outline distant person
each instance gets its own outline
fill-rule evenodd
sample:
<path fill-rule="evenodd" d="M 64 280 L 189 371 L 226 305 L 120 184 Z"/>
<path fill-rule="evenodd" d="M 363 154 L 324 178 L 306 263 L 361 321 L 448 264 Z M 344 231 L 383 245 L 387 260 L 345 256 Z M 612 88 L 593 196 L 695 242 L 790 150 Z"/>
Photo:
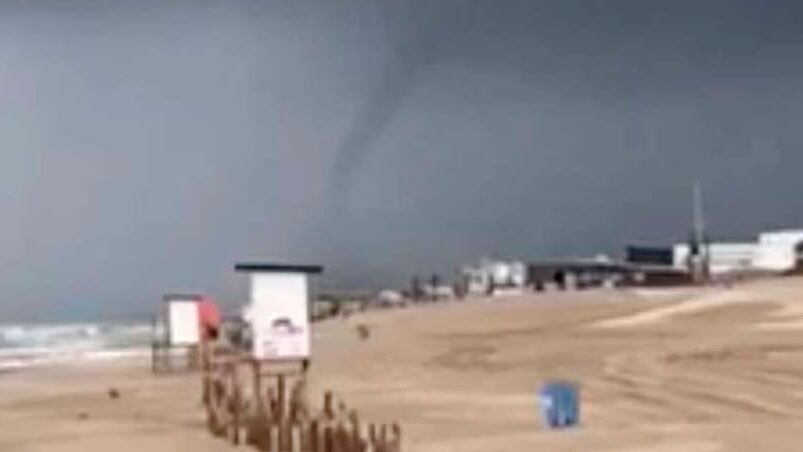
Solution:
<path fill-rule="evenodd" d="M 439 297 L 438 289 L 440 288 L 441 282 L 439 274 L 433 274 L 430 280 L 430 285 L 432 290 L 431 295 L 431 301 L 436 302 Z"/>
<path fill-rule="evenodd" d="M 411 297 L 414 302 L 417 302 L 421 300 L 423 296 L 423 292 L 420 281 L 417 275 L 412 277 L 411 284 Z"/>

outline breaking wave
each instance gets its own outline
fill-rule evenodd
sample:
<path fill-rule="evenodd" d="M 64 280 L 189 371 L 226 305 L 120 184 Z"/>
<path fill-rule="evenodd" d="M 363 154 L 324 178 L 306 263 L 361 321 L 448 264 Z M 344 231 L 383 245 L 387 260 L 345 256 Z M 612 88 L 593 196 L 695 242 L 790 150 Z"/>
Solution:
<path fill-rule="evenodd" d="M 73 362 L 105 360 L 148 354 L 153 327 L 149 324 L 89 323 L 68 323 L 66 324 L 0 324 L 0 371 L 52 364 Z"/>

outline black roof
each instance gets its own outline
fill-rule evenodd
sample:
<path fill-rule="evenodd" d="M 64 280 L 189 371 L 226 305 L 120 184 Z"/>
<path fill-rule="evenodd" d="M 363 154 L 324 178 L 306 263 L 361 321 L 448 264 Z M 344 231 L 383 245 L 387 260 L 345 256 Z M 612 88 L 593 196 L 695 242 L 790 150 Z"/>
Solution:
<path fill-rule="evenodd" d="M 162 298 L 164 302 L 177 300 L 186 301 L 200 301 L 203 299 L 203 295 L 195 293 L 172 293 L 168 294 L 164 294 Z"/>
<path fill-rule="evenodd" d="M 554 271 L 558 270 L 571 271 L 598 271 L 621 272 L 627 271 L 629 266 L 615 262 L 575 259 L 577 260 L 566 260 L 546 261 L 534 262 L 529 264 L 530 271 Z"/>
<path fill-rule="evenodd" d="M 664 273 L 681 274 L 686 273 L 687 270 L 674 267 L 670 265 L 650 264 L 611 261 L 605 262 L 590 260 L 576 259 L 578 260 L 550 261 L 545 261 L 529 263 L 529 272 L 550 271 L 555 271 L 559 270 L 576 272 L 581 271 L 630 272 Z"/>
<path fill-rule="evenodd" d="M 323 272 L 323 266 L 317 265 L 305 265 L 270 263 L 237 263 L 235 266 L 235 272 L 264 272 L 287 273 L 300 273 L 319 274 Z"/>

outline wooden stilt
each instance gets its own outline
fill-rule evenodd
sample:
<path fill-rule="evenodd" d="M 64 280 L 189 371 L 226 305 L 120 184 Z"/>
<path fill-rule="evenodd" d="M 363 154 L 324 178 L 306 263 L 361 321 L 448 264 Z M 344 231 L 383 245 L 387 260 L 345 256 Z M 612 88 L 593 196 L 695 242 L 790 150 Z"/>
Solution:
<path fill-rule="evenodd" d="M 342 400 L 336 399 L 332 391 L 325 391 L 321 410 L 314 417 L 306 408 L 304 375 L 275 374 L 271 377 L 261 374 L 264 370 L 258 362 L 234 359 L 215 363 L 213 356 L 208 362 L 204 357 L 201 362 L 205 371 L 202 377 L 202 395 L 207 415 L 207 423 L 210 431 L 226 438 L 235 445 L 243 442 L 262 451 L 281 452 L 401 452 L 401 430 L 397 424 L 368 424 L 364 428 L 357 412 L 349 409 Z M 245 377 L 250 375 L 253 380 L 249 383 Z"/>
<path fill-rule="evenodd" d="M 333 402 L 333 395 L 331 391 L 326 391 L 324 395 L 324 415 L 328 421 L 334 419 Z"/>
<path fill-rule="evenodd" d="M 317 420 L 312 420 L 310 424 L 309 430 L 309 434 L 310 452 L 321 452 L 320 446 L 319 431 L 319 425 Z"/>
<path fill-rule="evenodd" d="M 323 452 L 334 452 L 334 440 L 332 427 L 330 425 L 326 425 L 324 429 L 324 445 Z"/>

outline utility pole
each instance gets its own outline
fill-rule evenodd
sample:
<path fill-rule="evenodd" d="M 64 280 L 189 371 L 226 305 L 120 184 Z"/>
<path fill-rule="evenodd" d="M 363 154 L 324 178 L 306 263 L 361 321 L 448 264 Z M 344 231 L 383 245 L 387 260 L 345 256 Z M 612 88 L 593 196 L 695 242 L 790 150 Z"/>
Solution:
<path fill-rule="evenodd" d="M 707 235 L 705 229 L 705 225 L 702 188 L 700 184 L 697 180 L 693 186 L 693 226 L 692 235 L 689 252 L 689 264 L 692 277 L 695 282 L 704 282 L 708 280 L 709 274 L 709 251 Z"/>
<path fill-rule="evenodd" d="M 702 246 L 704 240 L 705 230 L 705 223 L 703 209 L 702 189 L 699 182 L 695 182 L 693 188 L 693 222 L 694 238 L 698 246 Z"/>

